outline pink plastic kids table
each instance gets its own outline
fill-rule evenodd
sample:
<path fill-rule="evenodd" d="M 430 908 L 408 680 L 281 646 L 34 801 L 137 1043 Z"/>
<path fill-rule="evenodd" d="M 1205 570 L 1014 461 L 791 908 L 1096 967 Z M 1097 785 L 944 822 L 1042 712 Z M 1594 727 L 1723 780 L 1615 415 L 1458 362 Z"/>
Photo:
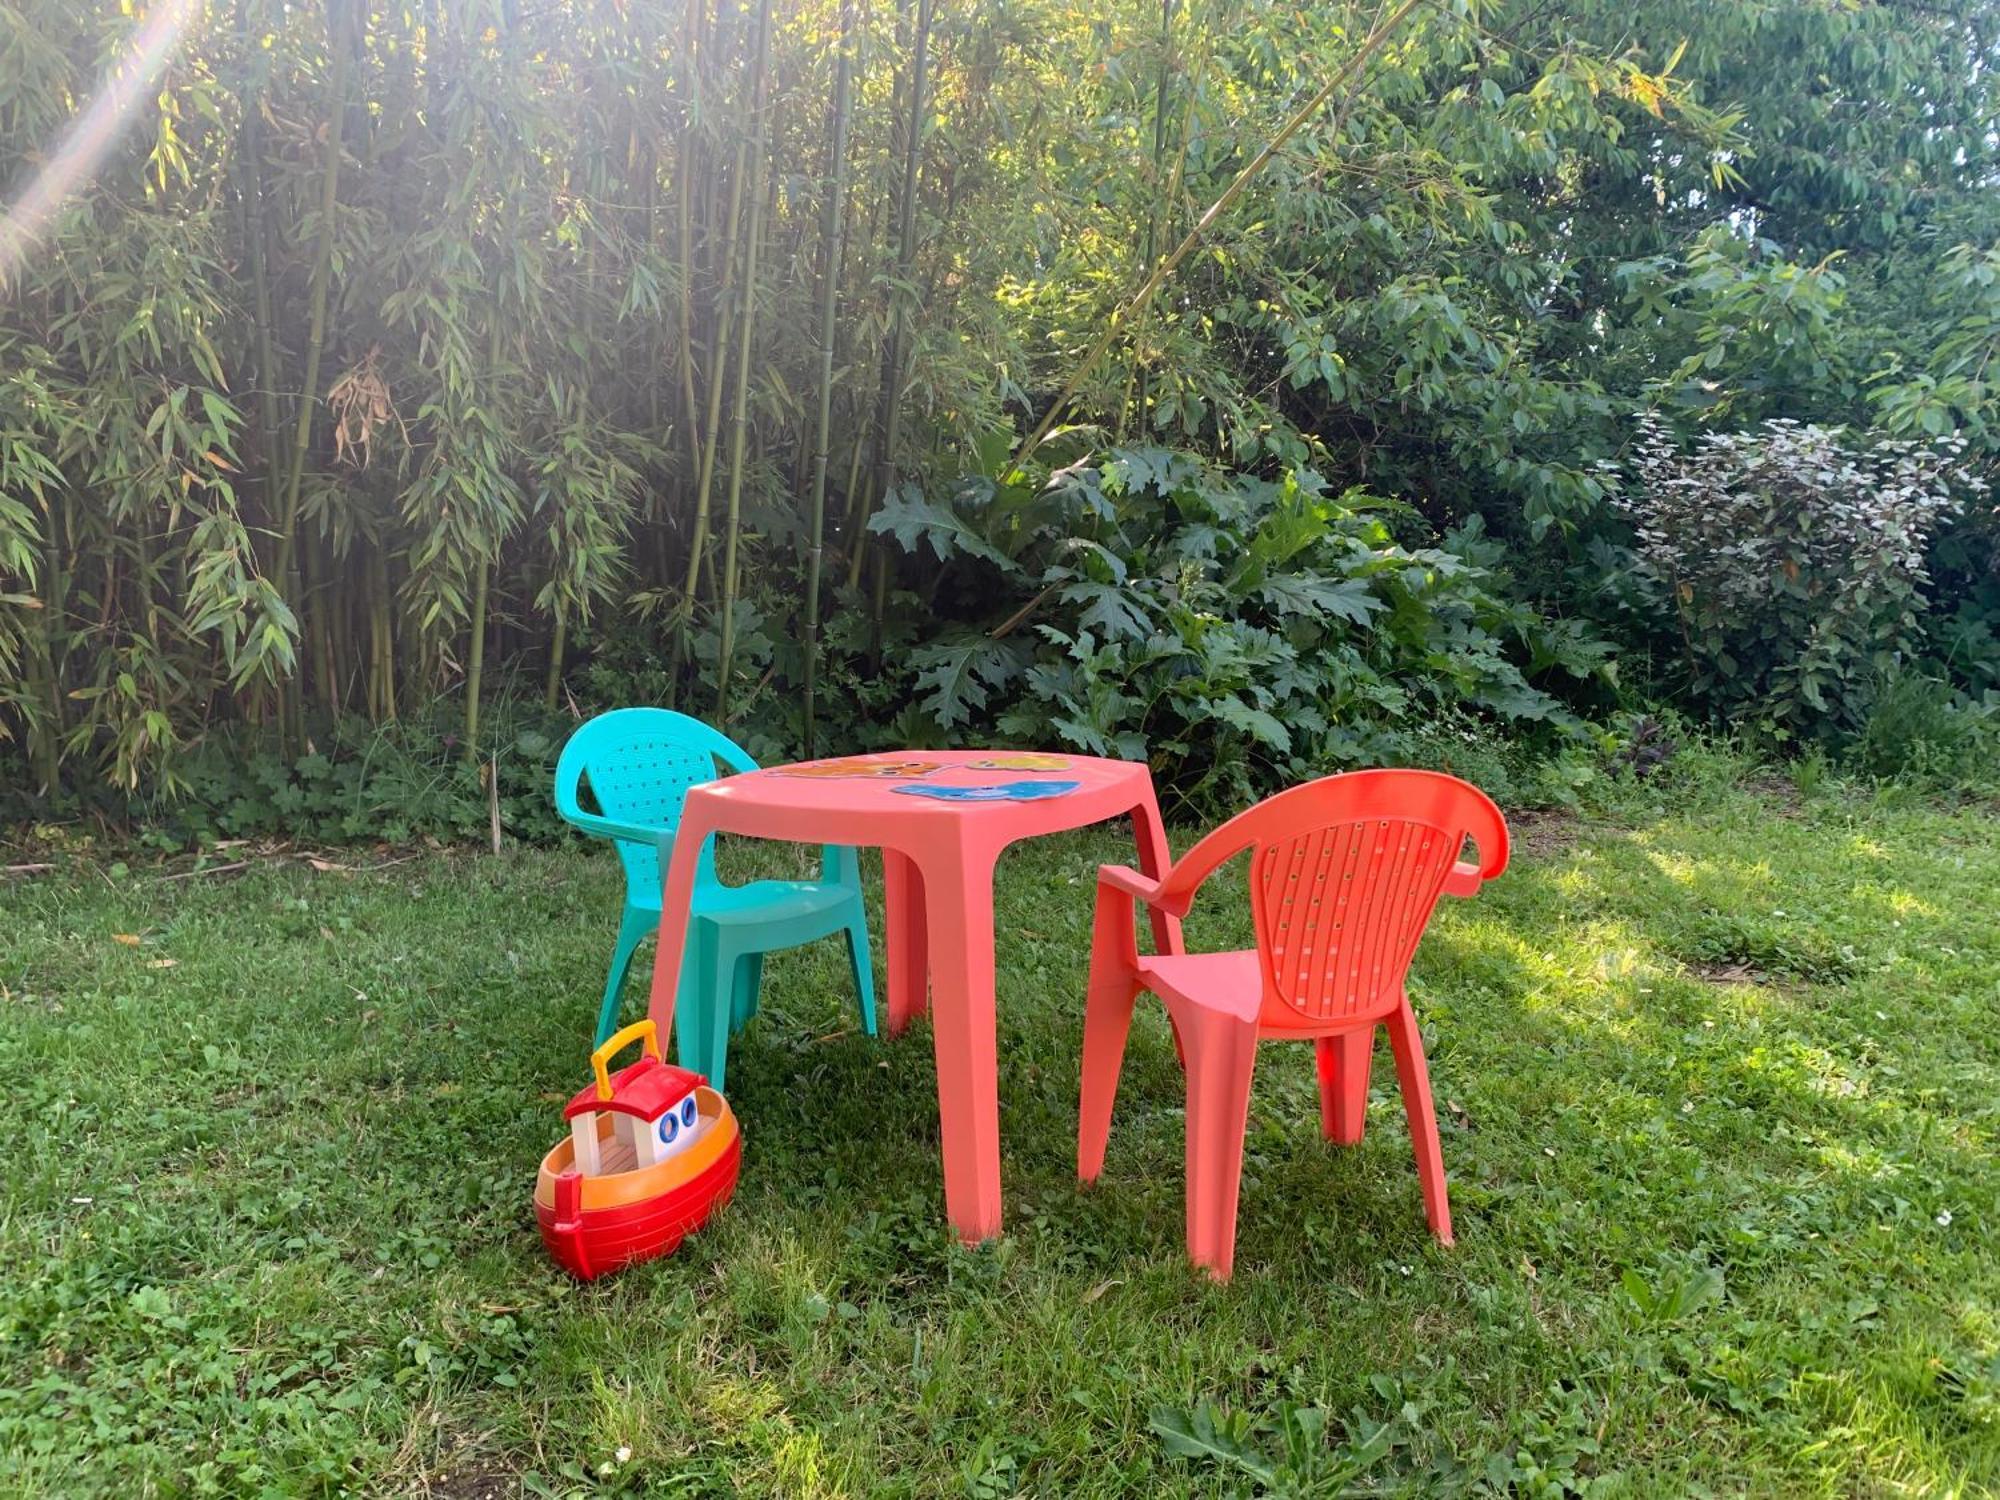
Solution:
<path fill-rule="evenodd" d="M 931 1002 L 947 1215 L 963 1239 L 975 1243 L 999 1232 L 1001 1219 L 992 879 L 998 856 L 1011 843 L 1130 814 L 1142 871 L 1157 878 L 1172 862 L 1148 769 L 1142 764 L 1062 754 L 1060 770 L 980 769 L 975 763 L 1019 758 L 1024 752 L 909 751 L 852 758 L 855 764 L 882 768 L 911 761 L 940 767 L 919 778 L 886 774 L 836 779 L 801 776 L 797 767 L 771 767 L 691 788 L 686 797 L 666 874 L 649 1012 L 661 1036 L 673 1035 L 673 1013 L 697 853 L 709 835 L 719 832 L 802 843 L 881 847 L 884 858 L 889 1030 L 898 1033 Z M 898 787 L 991 785 L 1018 781 L 1079 783 L 1071 792 L 1035 801 L 957 802 L 900 793 Z M 1181 952 L 1178 921 L 1154 911 L 1153 932 L 1158 951 Z"/>

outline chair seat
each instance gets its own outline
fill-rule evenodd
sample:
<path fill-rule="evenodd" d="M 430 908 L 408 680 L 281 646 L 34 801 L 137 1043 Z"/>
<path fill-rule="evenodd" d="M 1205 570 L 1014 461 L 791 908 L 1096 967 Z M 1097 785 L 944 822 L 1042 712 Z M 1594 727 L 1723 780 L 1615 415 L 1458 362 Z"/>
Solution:
<path fill-rule="evenodd" d="M 757 924 L 778 920 L 795 920 L 829 912 L 855 901 L 855 892 L 839 884 L 819 882 L 760 880 L 737 886 L 718 886 L 698 891 L 692 904 L 693 915 L 725 926 Z"/>
<path fill-rule="evenodd" d="M 1247 1021 L 1255 1019 L 1262 1008 L 1263 984 L 1258 953 L 1255 949 L 1194 954 L 1166 954 L 1142 956 L 1137 966 L 1143 986 L 1162 996 Z"/>
<path fill-rule="evenodd" d="M 1266 1039 L 1309 1039 L 1332 1035 L 1382 1021 L 1394 1008 L 1399 995 L 1392 993 L 1375 1005 L 1314 1022 L 1278 1006 L 1268 1013 L 1264 1008 L 1263 982 L 1258 953 L 1255 949 L 1211 953 L 1141 956 L 1137 968 L 1144 987 L 1163 997 L 1243 1021 L 1256 1021 Z"/>
<path fill-rule="evenodd" d="M 696 886 L 691 908 L 693 916 L 723 925 L 747 925 L 806 917 L 832 911 L 853 898 L 853 892 L 840 884 L 820 882 L 761 880 L 738 886 Z M 659 890 L 634 889 L 628 893 L 629 903 L 643 910 L 658 912 L 662 903 Z"/>

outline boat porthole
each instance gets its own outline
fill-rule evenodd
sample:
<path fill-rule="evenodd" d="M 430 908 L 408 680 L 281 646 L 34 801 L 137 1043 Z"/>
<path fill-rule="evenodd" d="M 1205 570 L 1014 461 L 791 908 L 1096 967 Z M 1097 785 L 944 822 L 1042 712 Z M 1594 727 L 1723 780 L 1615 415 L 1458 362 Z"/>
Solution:
<path fill-rule="evenodd" d="M 681 1121 L 684 1126 L 692 1128 L 696 1122 L 697 1114 L 697 1105 L 694 1097 L 688 1097 L 681 1106 Z"/>
<path fill-rule="evenodd" d="M 669 1112 L 660 1119 L 658 1130 L 659 1139 L 664 1144 L 672 1144 L 676 1139 L 679 1132 L 679 1125 L 675 1114 Z"/>

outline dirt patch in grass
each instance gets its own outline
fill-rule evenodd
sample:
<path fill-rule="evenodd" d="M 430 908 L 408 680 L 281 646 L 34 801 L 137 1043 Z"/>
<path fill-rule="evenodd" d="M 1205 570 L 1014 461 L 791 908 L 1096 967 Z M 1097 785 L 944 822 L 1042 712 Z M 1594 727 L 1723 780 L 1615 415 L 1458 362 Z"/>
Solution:
<path fill-rule="evenodd" d="M 1746 777 L 1741 784 L 1744 790 L 1770 805 L 1781 817 L 1798 817 L 1804 810 L 1805 800 L 1795 781 L 1790 778 L 1770 772 L 1759 772 Z"/>
<path fill-rule="evenodd" d="M 1781 989 L 1810 984 L 1840 984 L 1854 977 L 1856 965 L 1850 953 L 1829 951 L 1820 945 L 1765 941 L 1733 934 L 1719 941 L 1712 937 L 1688 943 L 1675 956 L 1690 974 L 1708 983 L 1724 986 L 1764 986 Z"/>
<path fill-rule="evenodd" d="M 1508 814 L 1507 819 L 1510 842 L 1514 851 L 1536 858 L 1553 857 L 1566 853 L 1578 843 L 1582 824 L 1575 815 L 1560 809 L 1530 809 Z"/>
<path fill-rule="evenodd" d="M 1703 982 L 1720 986 L 1769 987 L 1782 988 L 1789 984 L 1796 985 L 1799 981 L 1797 976 L 1779 975 L 1747 963 L 1698 961 L 1685 964 L 1688 971 Z"/>
<path fill-rule="evenodd" d="M 513 1475 L 498 1471 L 468 1471 L 430 1480 L 427 1492 L 435 1500 L 510 1500 L 522 1490 Z"/>

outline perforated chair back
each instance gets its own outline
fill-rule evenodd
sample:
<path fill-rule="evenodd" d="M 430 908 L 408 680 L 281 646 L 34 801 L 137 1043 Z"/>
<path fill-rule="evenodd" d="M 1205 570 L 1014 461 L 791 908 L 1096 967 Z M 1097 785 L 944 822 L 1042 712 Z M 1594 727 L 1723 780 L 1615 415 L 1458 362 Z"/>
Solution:
<path fill-rule="evenodd" d="M 669 834 L 677 827 L 687 791 L 728 771 L 755 770 L 755 762 L 735 743 L 705 723 L 674 711 L 654 708 L 626 708 L 600 715 L 579 728 L 564 747 L 557 767 L 556 792 L 559 812 L 577 826 L 613 837 L 631 889 L 657 894 L 661 886 L 657 843 L 629 836 L 644 829 Z M 597 806 L 597 818 L 616 827 L 592 827 L 591 815 L 582 808 L 580 798 L 585 789 Z M 712 848 L 704 849 L 702 873 L 712 878 Z"/>
<path fill-rule="evenodd" d="M 1248 849 L 1248 876 L 1264 991 L 1260 1023 L 1272 1029 L 1323 1028 L 1329 1023 L 1384 1015 L 1398 1003 L 1415 949 L 1469 837 L 1477 847 L 1479 880 L 1496 877 L 1508 863 L 1508 836 L 1502 813 L 1482 791 L 1448 774 L 1416 770 L 1370 770 L 1327 777 L 1275 795 L 1219 827 L 1190 850 L 1164 882 L 1170 900 L 1183 904 L 1216 867 Z"/>

